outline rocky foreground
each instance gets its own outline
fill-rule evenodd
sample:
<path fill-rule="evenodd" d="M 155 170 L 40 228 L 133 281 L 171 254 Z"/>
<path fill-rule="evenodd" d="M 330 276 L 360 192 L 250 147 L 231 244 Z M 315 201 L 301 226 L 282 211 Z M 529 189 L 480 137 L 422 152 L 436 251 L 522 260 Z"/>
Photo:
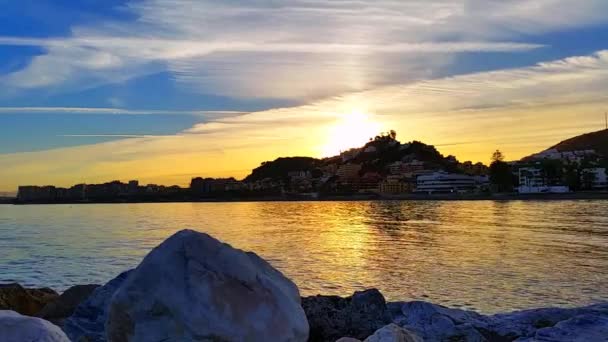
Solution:
<path fill-rule="evenodd" d="M 548 308 L 485 316 L 474 312 L 449 308 L 421 301 L 387 303 L 380 292 L 373 289 L 355 293 L 352 297 L 318 296 L 301 298 L 297 286 L 256 254 L 235 249 L 205 234 L 186 230 L 175 234 L 149 253 L 137 268 L 125 272 L 104 285 L 82 285 L 71 288 L 60 295 L 51 289 L 26 289 L 16 284 L 0 285 L 0 341 L 29 341 L 52 342 L 77 341 L 89 342 L 116 341 L 349 341 L 381 342 L 418 341 L 608 341 L 608 303 L 573 309 Z"/>

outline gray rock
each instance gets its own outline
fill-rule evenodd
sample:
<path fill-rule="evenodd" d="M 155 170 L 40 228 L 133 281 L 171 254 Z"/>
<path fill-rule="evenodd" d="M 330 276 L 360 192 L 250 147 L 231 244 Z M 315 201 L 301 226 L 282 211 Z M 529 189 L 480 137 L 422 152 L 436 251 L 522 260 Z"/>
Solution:
<path fill-rule="evenodd" d="M 413 333 L 393 323 L 378 330 L 372 335 L 367 338 L 364 342 L 423 342 L 420 338 Z"/>
<path fill-rule="evenodd" d="M 13 342 L 27 342 L 31 341 L 40 342 L 70 342 L 67 336 L 62 332 L 60 328 L 45 320 L 38 318 L 24 316 L 14 311 L 0 310 L 0 341 Z"/>
<path fill-rule="evenodd" d="M 71 316 L 74 312 L 77 306 L 88 298 L 99 285 L 76 285 L 63 292 L 60 296 L 46 305 L 36 316 L 60 325 L 63 319 Z"/>
<path fill-rule="evenodd" d="M 559 323 L 581 315 L 588 315 L 608 317 L 608 303 L 602 303 L 585 307 L 568 309 L 564 308 L 544 308 L 518 311 L 510 313 L 493 315 L 488 317 L 487 332 L 496 338 L 499 337 L 505 340 L 513 340 L 519 338 L 526 338 L 533 337 L 539 329 L 554 327 Z"/>
<path fill-rule="evenodd" d="M 65 320 L 62 328 L 72 341 L 103 342 L 107 340 L 105 334 L 105 324 L 108 315 L 110 300 L 116 291 L 126 279 L 132 271 L 126 271 L 121 274 L 103 286 L 96 288 L 86 301 L 77 306 L 72 316 Z"/>
<path fill-rule="evenodd" d="M 116 292 L 111 300 L 110 311 L 106 324 L 106 333 L 109 341 L 259 341 L 306 341 L 308 337 L 308 324 L 300 303 L 299 292 L 295 284 L 254 253 L 245 253 L 204 234 L 189 230 L 185 230 L 175 234 L 149 253 Z"/>
<path fill-rule="evenodd" d="M 360 340 L 355 338 L 347 337 L 343 337 L 339 339 L 335 342 L 363 342 Z"/>
<path fill-rule="evenodd" d="M 487 318 L 475 312 L 449 308 L 421 301 L 414 301 L 412 302 L 405 302 L 391 303 L 389 306 L 394 322 L 398 325 L 418 335 L 425 341 L 486 341 L 486 339 L 478 329 L 487 327 Z"/>
<path fill-rule="evenodd" d="M 395 323 L 415 333 L 426 341 L 567 341 L 573 340 L 577 336 L 581 336 L 581 342 L 587 336 L 602 336 L 605 328 L 604 319 L 608 318 L 608 303 L 599 304 L 586 307 L 570 309 L 558 308 L 546 308 L 518 311 L 509 313 L 486 316 L 470 311 L 448 308 L 430 303 L 414 301 L 416 302 L 405 302 L 389 303 L 388 307 L 392 318 Z M 566 336 L 560 340 L 559 336 Z"/>
<path fill-rule="evenodd" d="M 360 292 L 356 292 L 353 296 L 345 298 L 334 296 L 315 296 L 303 298 L 302 304 L 310 325 L 310 341 L 334 341 L 342 337 L 350 337 L 360 339 L 365 339 L 379 329 L 391 322 L 390 316 L 383 296 L 376 288 Z"/>
<path fill-rule="evenodd" d="M 41 288 L 27 289 L 16 283 L 9 284 L 0 284 L 0 310 L 11 310 L 19 313 L 23 315 L 34 316 L 48 303 L 57 298 L 60 294 L 49 288 Z"/>
<path fill-rule="evenodd" d="M 553 327 L 543 328 L 536 331 L 534 337 L 522 339 L 518 339 L 518 341 L 525 342 L 576 342 L 599 341 L 608 341 L 608 317 L 590 314 L 582 314 L 558 323 Z"/>

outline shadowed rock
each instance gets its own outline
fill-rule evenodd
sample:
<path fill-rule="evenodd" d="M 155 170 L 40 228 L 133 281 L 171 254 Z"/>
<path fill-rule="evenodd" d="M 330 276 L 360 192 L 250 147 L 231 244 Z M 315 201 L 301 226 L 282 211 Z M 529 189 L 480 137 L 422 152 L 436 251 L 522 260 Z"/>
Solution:
<path fill-rule="evenodd" d="M 69 338 L 73 341 L 100 342 L 106 341 L 105 328 L 105 324 L 108 316 L 110 301 L 112 297 L 118 288 L 125 280 L 132 271 L 126 271 L 104 285 L 95 289 L 88 299 L 76 307 L 74 314 L 64 321 L 63 329 Z"/>
<path fill-rule="evenodd" d="M 345 337 L 364 339 L 371 335 L 378 329 L 391 322 L 385 300 L 381 293 L 375 289 L 357 292 L 353 296 L 345 298 L 334 296 L 319 296 L 306 297 L 302 299 L 302 304 L 310 325 L 310 341 L 335 341 L 340 338 Z"/>
<path fill-rule="evenodd" d="M 185 230 L 175 234 L 149 253 L 142 262 L 127 278 L 113 296 L 106 325 L 107 338 L 111 341 L 267 341 L 306 341 L 308 337 L 308 324 L 300 303 L 299 291 L 293 283 L 256 254 L 243 252 L 204 234 L 189 230 Z"/>
<path fill-rule="evenodd" d="M 602 336 L 608 328 L 608 302 L 581 308 L 568 309 L 558 308 L 548 308 L 527 310 L 489 316 L 485 316 L 471 311 L 452 309 L 425 302 L 416 301 L 408 302 L 388 303 L 393 321 L 400 326 L 415 333 L 426 341 L 550 341 L 554 342 L 567 341 L 590 341 L 596 339 L 585 339 L 584 336 Z M 575 336 L 582 336 L 576 340 Z"/>
<path fill-rule="evenodd" d="M 38 318 L 30 317 L 21 315 L 13 311 L 0 311 L 0 341 L 13 342 L 70 342 L 67 336 L 62 332 L 60 328 L 45 320 Z"/>
<path fill-rule="evenodd" d="M 576 342 L 599 341 L 608 341 L 608 317 L 604 317 L 590 314 L 583 314 L 558 323 L 553 327 L 544 328 L 537 330 L 533 337 L 529 338 L 518 339 L 517 342 L 546 342 L 565 341 Z"/>
<path fill-rule="evenodd" d="M 27 289 L 16 283 L 0 285 L 0 310 L 11 310 L 19 313 L 23 315 L 32 316 L 36 315 L 45 305 L 59 296 L 59 294 L 53 290 L 49 288 Z"/>
<path fill-rule="evenodd" d="M 63 292 L 60 296 L 46 305 L 36 316 L 51 321 L 56 324 L 61 325 L 62 321 L 73 314 L 77 306 L 86 300 L 99 285 L 76 285 Z"/>

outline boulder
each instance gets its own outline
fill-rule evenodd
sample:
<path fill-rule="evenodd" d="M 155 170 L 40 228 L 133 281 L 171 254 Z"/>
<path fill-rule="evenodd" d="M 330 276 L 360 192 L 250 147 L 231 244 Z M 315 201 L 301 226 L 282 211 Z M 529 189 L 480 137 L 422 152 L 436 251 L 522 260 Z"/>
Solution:
<path fill-rule="evenodd" d="M 590 314 L 583 314 L 558 323 L 554 326 L 540 329 L 536 331 L 534 337 L 516 340 L 522 342 L 576 342 L 599 341 L 608 341 L 608 317 Z"/>
<path fill-rule="evenodd" d="M 86 300 L 99 285 L 76 285 L 67 290 L 54 300 L 48 303 L 36 316 L 53 322 L 53 323 L 61 325 L 62 320 L 71 316 L 78 305 Z"/>
<path fill-rule="evenodd" d="M 43 288 L 27 289 L 16 283 L 9 284 L 4 284 L 0 285 L 0 310 L 10 310 L 15 311 L 23 315 L 33 316 L 37 314 L 45 305 L 59 296 L 59 294 L 50 288 Z"/>
<path fill-rule="evenodd" d="M 338 342 L 363 342 L 360 340 L 355 338 L 347 337 L 343 337 L 335 341 Z"/>
<path fill-rule="evenodd" d="M 364 342 L 423 342 L 420 338 L 413 333 L 393 323 L 378 330 L 372 335 L 367 338 Z"/>
<path fill-rule="evenodd" d="M 608 317 L 608 303 L 604 303 L 578 308 L 543 308 L 517 311 L 510 313 L 492 315 L 488 317 L 487 334 L 495 339 L 499 338 L 510 341 L 520 338 L 531 338 L 535 336 L 538 331 L 556 326 L 561 322 L 567 321 L 578 316 L 585 315 Z"/>
<path fill-rule="evenodd" d="M 70 342 L 67 336 L 62 332 L 60 328 L 45 320 L 38 318 L 24 316 L 14 311 L 0 310 L 0 341 L 15 342 L 25 341 L 48 342 Z"/>
<path fill-rule="evenodd" d="M 102 342 L 106 342 L 105 325 L 108 316 L 110 301 L 117 289 L 121 286 L 132 271 L 132 270 L 122 273 L 103 286 L 96 288 L 88 298 L 88 299 L 77 306 L 72 315 L 64 321 L 62 327 L 69 338 L 73 341 Z"/>
<path fill-rule="evenodd" d="M 334 296 L 315 296 L 303 298 L 302 304 L 310 325 L 310 341 L 335 341 L 342 337 L 350 337 L 360 339 L 365 339 L 379 329 L 391 322 L 390 316 L 383 295 L 375 289 L 359 292 L 355 292 L 353 296 L 345 298 Z"/>
<path fill-rule="evenodd" d="M 486 341 L 486 339 L 479 329 L 485 328 L 488 323 L 486 317 L 471 311 L 452 309 L 438 305 L 421 301 L 406 302 L 390 303 L 389 306 L 393 320 L 396 324 L 414 333 L 426 341 Z"/>
<path fill-rule="evenodd" d="M 594 339 L 585 336 L 602 336 L 605 332 L 605 321 L 608 317 L 608 303 L 597 304 L 586 307 L 569 309 L 563 308 L 546 308 L 526 310 L 488 316 L 481 315 L 471 311 L 447 308 L 442 306 L 420 301 L 391 303 L 387 305 L 394 323 L 418 335 L 426 341 L 515 341 L 567 341 L 576 340 L 575 336 L 581 336 L 581 341 Z"/>
<path fill-rule="evenodd" d="M 185 230 L 177 233 L 152 250 L 117 290 L 111 300 L 106 327 L 106 333 L 109 341 L 195 341 L 203 340 L 226 341 L 307 341 L 309 327 L 300 303 L 299 291 L 295 284 L 254 253 L 247 253 L 220 242 L 208 235 L 190 230 Z"/>

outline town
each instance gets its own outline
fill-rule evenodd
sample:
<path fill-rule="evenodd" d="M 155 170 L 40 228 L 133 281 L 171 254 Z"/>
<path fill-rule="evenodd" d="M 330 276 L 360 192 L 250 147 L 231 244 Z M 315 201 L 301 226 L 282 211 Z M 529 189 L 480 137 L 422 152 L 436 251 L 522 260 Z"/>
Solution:
<path fill-rule="evenodd" d="M 481 163 L 461 162 L 454 156 L 443 156 L 432 146 L 416 141 L 405 143 L 398 142 L 395 130 L 383 133 L 373 138 L 361 148 L 353 148 L 330 158 L 291 157 L 263 163 L 244 179 L 193 177 L 188 188 L 151 184 L 141 186 L 136 179 L 124 183 L 118 180 L 102 184 L 80 184 L 67 188 L 51 186 L 20 186 L 15 203 L 159 202 L 169 201 L 241 200 L 322 199 L 425 198 L 435 196 L 457 196 L 463 198 L 496 194 L 515 194 L 524 195 L 604 192 L 608 191 L 607 172 L 608 160 L 604 142 L 608 134 L 608 129 L 572 138 L 549 149 L 517 161 L 508 162 L 498 149 L 493 155 L 489 167 Z"/>

